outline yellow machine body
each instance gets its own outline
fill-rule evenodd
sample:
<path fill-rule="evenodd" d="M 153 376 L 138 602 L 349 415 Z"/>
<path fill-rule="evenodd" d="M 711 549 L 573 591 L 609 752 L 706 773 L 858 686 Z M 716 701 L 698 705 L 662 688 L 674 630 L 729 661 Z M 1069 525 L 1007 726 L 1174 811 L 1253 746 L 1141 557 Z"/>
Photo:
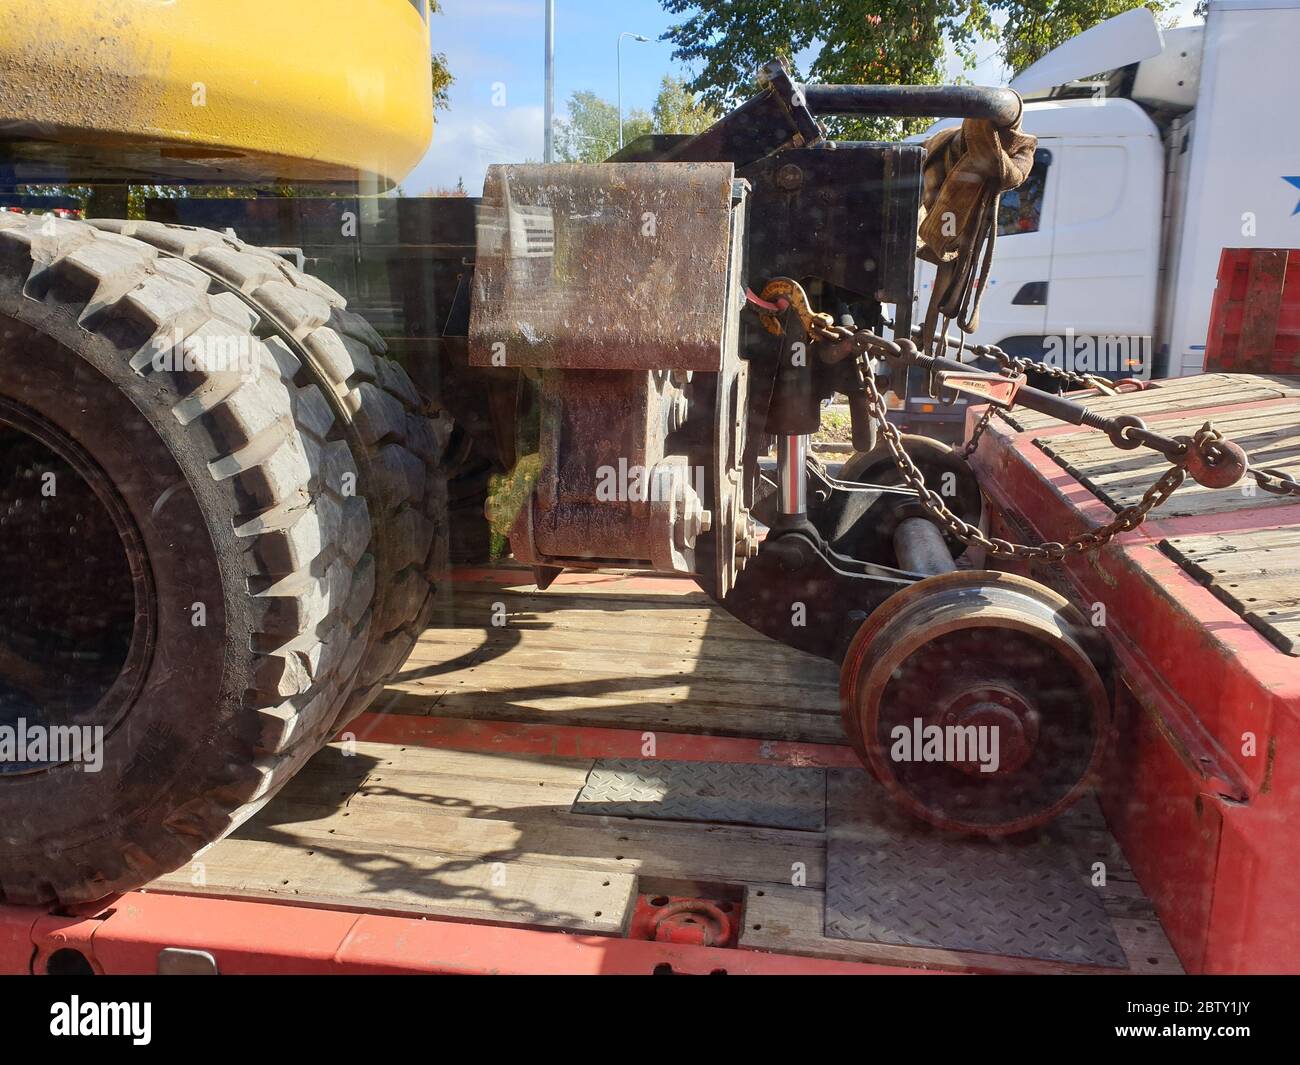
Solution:
<path fill-rule="evenodd" d="M 432 135 L 432 94 L 427 1 L 419 0 L 0 0 L 0 159 L 17 183 L 188 182 L 354 182 L 383 189 L 402 179 L 423 156 Z"/>

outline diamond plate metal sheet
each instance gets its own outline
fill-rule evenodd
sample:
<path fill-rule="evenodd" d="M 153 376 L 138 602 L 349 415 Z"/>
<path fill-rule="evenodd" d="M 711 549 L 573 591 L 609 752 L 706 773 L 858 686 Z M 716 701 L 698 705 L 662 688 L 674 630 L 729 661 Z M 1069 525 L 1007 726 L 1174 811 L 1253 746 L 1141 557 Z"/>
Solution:
<path fill-rule="evenodd" d="M 685 821 L 716 822 L 815 831 L 825 827 L 825 770 L 756 764 L 597 759 L 573 805 L 573 813 Z"/>
<path fill-rule="evenodd" d="M 990 841 L 945 835 L 911 818 L 895 806 L 878 784 L 861 771 L 835 770 L 828 777 L 829 817 L 824 935 L 833 938 L 1019 957 L 1127 969 L 1127 961 L 1099 896 L 1070 846 L 1048 832 L 1024 841 Z"/>

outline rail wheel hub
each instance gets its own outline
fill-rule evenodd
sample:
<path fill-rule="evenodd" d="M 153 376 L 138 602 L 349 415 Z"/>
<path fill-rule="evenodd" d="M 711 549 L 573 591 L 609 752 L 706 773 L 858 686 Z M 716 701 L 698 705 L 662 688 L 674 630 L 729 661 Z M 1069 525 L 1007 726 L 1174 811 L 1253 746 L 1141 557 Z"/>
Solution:
<path fill-rule="evenodd" d="M 924 579 L 895 594 L 866 619 L 850 646 L 841 672 L 841 703 L 845 730 L 865 763 L 896 801 L 920 818 L 947 829 L 996 837 L 1022 831 L 1049 821 L 1082 796 L 1092 782 L 1110 728 L 1110 696 L 1102 677 L 1107 662 L 1104 640 L 1063 597 L 1027 578 L 995 571 L 960 571 Z"/>
<path fill-rule="evenodd" d="M 968 690 L 952 702 L 942 716 L 944 727 L 995 731 L 999 738 L 999 757 L 997 766 L 988 772 L 1008 774 L 1017 771 L 1030 759 L 1038 737 L 1038 714 L 1022 695 L 1011 688 L 990 686 L 981 686 Z M 953 762 L 954 767 L 963 772 L 977 774 L 985 772 L 977 758 L 972 756 Z"/>

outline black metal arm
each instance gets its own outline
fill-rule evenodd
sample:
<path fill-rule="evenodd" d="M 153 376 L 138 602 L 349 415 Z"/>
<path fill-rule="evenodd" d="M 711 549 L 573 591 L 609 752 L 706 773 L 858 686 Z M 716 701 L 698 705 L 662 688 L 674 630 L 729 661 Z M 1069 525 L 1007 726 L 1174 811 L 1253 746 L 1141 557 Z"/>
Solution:
<path fill-rule="evenodd" d="M 897 117 L 947 117 L 988 119 L 1001 129 L 1011 125 L 1020 117 L 1022 106 L 1021 98 L 1013 89 L 1005 88 L 959 86 L 805 85 L 803 92 L 807 106 L 816 115 L 883 115 Z"/>

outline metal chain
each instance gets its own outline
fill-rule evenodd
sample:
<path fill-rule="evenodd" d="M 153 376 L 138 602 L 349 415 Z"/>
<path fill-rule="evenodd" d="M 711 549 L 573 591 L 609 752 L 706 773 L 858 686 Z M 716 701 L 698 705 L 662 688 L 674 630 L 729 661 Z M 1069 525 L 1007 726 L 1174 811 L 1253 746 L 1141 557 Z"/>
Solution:
<path fill-rule="evenodd" d="M 963 448 L 960 454 L 963 459 L 970 459 L 977 449 L 981 438 L 989 424 L 997 408 L 992 404 L 988 404 L 985 411 L 972 432 L 970 439 Z"/>
<path fill-rule="evenodd" d="M 1019 544 L 988 536 L 947 508 L 941 497 L 926 485 L 923 474 L 907 454 L 897 428 L 888 420 L 886 403 L 872 376 L 865 374 L 864 381 L 868 405 L 899 471 L 907 485 L 917 492 L 918 501 L 942 529 L 964 544 L 982 547 L 995 557 L 1056 562 L 1104 545 L 1121 532 L 1129 531 L 1141 525 L 1150 511 L 1165 501 L 1183 482 L 1186 476 L 1185 460 L 1175 463 L 1148 488 L 1139 502 L 1118 512 L 1114 520 L 1106 525 L 1082 534 L 1065 543 L 1050 542 L 1039 545 Z M 1196 445 L 1202 445 L 1203 429 L 1197 436 Z"/>
<path fill-rule="evenodd" d="M 997 345 L 969 347 L 973 353 L 995 359 L 999 364 L 999 372 L 1005 376 L 1012 376 L 1017 373 L 1027 374 L 1031 371 L 1067 383 L 1077 384 L 1086 387 L 1096 387 L 1099 380 L 1091 375 L 1080 374 L 1023 357 L 1013 358 Z M 997 409 L 990 403 L 973 431 L 971 437 L 960 453 L 964 459 L 968 459 L 975 453 L 982 437 Z"/>
<path fill-rule="evenodd" d="M 1031 371 L 1090 387 L 1097 385 L 1097 379 L 1090 375 L 1078 374 L 1025 358 L 1012 358 L 995 345 L 969 349 L 996 359 L 1004 376 L 1010 371 L 1025 373 Z M 1249 470 L 1259 488 L 1271 494 L 1287 497 L 1300 497 L 1300 481 L 1277 469 L 1262 468 Z M 973 431 L 970 439 L 961 452 L 963 458 L 969 459 L 977 449 L 980 439 L 998 408 L 989 404 Z M 1207 422 L 1195 438 L 1199 446 L 1222 438 L 1222 434 Z"/>
<path fill-rule="evenodd" d="M 1300 497 L 1300 482 L 1279 470 L 1270 468 L 1263 468 L 1250 470 L 1260 488 L 1271 494 L 1282 496 Z"/>
<path fill-rule="evenodd" d="M 869 365 L 862 374 L 868 404 L 903 478 L 915 489 L 922 504 L 947 532 L 966 544 L 976 544 L 1000 557 L 1054 561 L 1103 545 L 1119 533 L 1137 528 L 1153 508 L 1161 504 L 1182 484 L 1186 476 L 1186 458 L 1178 461 L 1149 487 L 1139 502 L 1118 512 L 1113 522 L 1063 543 L 1052 542 L 1039 546 L 1016 544 L 988 537 L 950 511 L 936 493 L 925 487 L 924 477 L 904 450 L 898 430 L 888 421 L 886 404 L 877 387 Z M 1023 357 L 1014 358 L 995 345 L 978 345 L 967 348 L 978 357 L 994 358 L 1004 376 L 1033 372 L 1070 383 L 1096 388 L 1100 380 L 1092 375 L 1080 374 Z M 809 338 L 827 342 L 859 341 L 869 348 L 871 341 L 882 341 L 869 331 L 836 324 L 829 314 L 812 312 L 804 324 Z M 1259 487 L 1270 494 L 1300 498 L 1300 481 L 1276 469 L 1250 469 Z M 989 404 L 960 455 L 970 459 L 997 408 Z M 1195 435 L 1191 445 L 1203 451 L 1223 436 L 1208 421 Z"/>
<path fill-rule="evenodd" d="M 1081 374 L 1024 357 L 1013 357 L 995 345 L 968 348 L 975 353 L 992 358 L 999 363 L 1000 372 L 1009 376 L 1013 373 L 1033 373 L 1066 383 L 1079 385 L 1086 388 L 1097 387 L 1099 382 L 1106 383 L 1105 380 L 1089 374 Z"/>

